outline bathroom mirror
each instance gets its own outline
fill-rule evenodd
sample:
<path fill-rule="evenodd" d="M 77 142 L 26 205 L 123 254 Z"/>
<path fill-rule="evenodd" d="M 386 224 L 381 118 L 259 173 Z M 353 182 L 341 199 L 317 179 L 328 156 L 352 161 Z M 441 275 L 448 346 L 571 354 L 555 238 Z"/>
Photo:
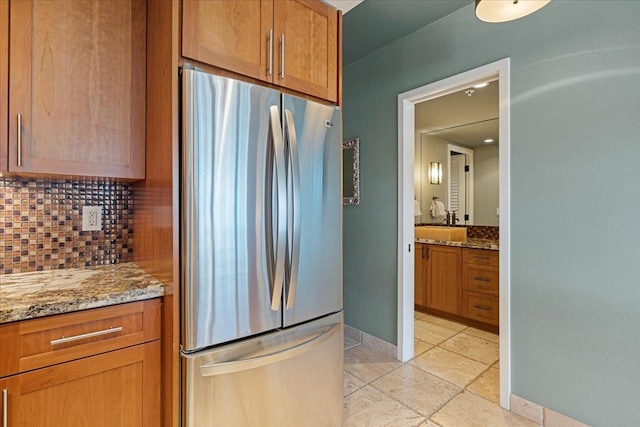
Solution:
<path fill-rule="evenodd" d="M 343 142 L 343 206 L 355 205 L 359 205 L 360 201 L 360 189 L 359 166 L 359 138 L 355 138 Z"/>
<path fill-rule="evenodd" d="M 420 203 L 422 215 L 416 218 L 416 223 L 443 223 L 444 217 L 432 217 L 429 209 L 434 196 L 443 203 L 446 210 L 455 210 L 459 219 L 458 224 L 492 226 L 499 226 L 499 185 L 498 154 L 499 150 L 498 81 L 494 80 L 483 87 L 473 88 L 466 88 L 457 92 L 417 104 L 415 108 L 416 137 L 415 148 L 415 172 L 414 176 L 415 194 Z M 428 169 L 431 162 L 442 163 L 442 184 L 433 184 L 429 182 Z M 466 222 L 464 214 L 468 215 Z"/>

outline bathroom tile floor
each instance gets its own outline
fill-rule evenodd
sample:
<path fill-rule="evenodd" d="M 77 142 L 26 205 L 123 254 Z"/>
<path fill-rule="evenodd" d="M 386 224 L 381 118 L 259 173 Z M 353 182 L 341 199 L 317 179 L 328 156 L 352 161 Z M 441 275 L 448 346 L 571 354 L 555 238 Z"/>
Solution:
<path fill-rule="evenodd" d="M 499 341 L 497 335 L 415 311 L 415 357 L 405 364 L 354 340 L 345 337 L 344 372 L 344 426 L 391 426 L 395 427 L 414 426 L 442 427 L 535 426 L 535 423 L 503 409 L 499 405 Z"/>

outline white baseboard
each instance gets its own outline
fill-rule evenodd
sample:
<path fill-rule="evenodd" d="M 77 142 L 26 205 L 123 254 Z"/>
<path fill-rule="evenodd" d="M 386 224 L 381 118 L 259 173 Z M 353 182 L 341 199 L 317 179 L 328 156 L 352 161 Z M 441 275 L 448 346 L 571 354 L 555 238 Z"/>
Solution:
<path fill-rule="evenodd" d="M 589 427 L 588 425 L 562 414 L 525 399 L 511 393 L 510 398 L 510 411 L 534 422 L 543 427 Z"/>
<path fill-rule="evenodd" d="M 345 336 L 346 336 L 370 347 L 397 360 L 397 346 L 358 329 L 345 324 L 344 326 Z"/>

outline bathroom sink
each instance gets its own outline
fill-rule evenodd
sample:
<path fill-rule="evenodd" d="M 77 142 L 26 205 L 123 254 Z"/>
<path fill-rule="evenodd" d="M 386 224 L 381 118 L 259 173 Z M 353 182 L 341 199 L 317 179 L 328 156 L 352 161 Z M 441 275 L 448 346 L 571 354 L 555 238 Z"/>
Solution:
<path fill-rule="evenodd" d="M 433 226 L 419 226 L 415 228 L 415 238 L 420 239 L 426 239 L 467 242 L 467 229 L 463 227 Z"/>

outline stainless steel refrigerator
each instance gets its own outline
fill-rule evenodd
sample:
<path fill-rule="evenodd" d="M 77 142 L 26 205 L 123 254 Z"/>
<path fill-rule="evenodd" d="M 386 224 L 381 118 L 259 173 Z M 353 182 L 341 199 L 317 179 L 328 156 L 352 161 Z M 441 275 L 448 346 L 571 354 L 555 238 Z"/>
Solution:
<path fill-rule="evenodd" d="M 341 426 L 343 383 L 342 253 L 342 126 L 340 109 L 291 96 L 272 89 L 205 73 L 194 69 L 182 69 L 181 209 L 182 293 L 182 418 L 185 426 Z"/>

